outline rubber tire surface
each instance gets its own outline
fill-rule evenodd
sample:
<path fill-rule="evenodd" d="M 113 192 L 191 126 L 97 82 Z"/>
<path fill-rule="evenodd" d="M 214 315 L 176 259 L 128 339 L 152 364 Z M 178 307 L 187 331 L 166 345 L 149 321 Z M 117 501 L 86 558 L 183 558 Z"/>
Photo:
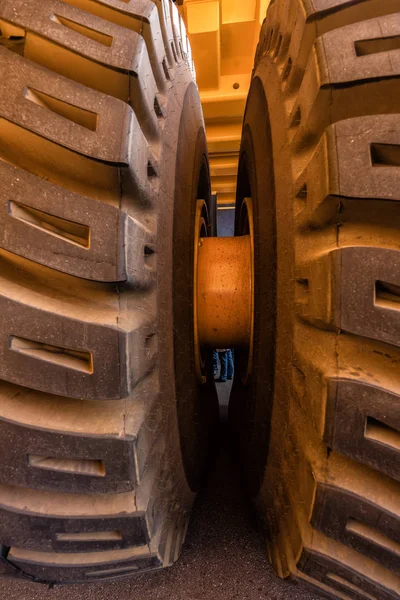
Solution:
<path fill-rule="evenodd" d="M 266 531 L 269 556 L 278 575 L 305 583 L 326 598 L 387 600 L 400 597 L 400 403 L 398 366 L 400 357 L 400 225 L 398 205 L 400 198 L 400 15 L 398 2 L 368 0 L 356 2 L 341 0 L 272 0 L 262 27 L 244 121 L 238 180 L 237 210 L 245 196 L 252 196 L 255 216 L 256 298 L 255 356 L 252 382 L 246 387 L 236 378 L 231 399 L 230 418 L 252 497 Z"/>
<path fill-rule="evenodd" d="M 190 50 L 183 23 L 174 4 L 168 0 L 119 2 L 115 0 L 3 1 L 0 8 L 0 70 L 1 74 L 0 141 L 0 333 L 0 574 L 45 582 L 98 581 L 169 565 L 178 557 L 185 535 L 190 509 L 211 448 L 211 434 L 217 411 L 214 382 L 200 388 L 178 376 L 194 360 L 192 326 L 175 317 L 173 302 L 183 292 L 190 297 L 193 275 L 193 222 L 197 194 L 210 201 L 208 163 L 203 121 Z M 188 264 L 183 278 L 176 280 L 174 258 L 178 246 L 185 249 Z M 174 359 L 175 338 L 184 330 L 187 341 L 183 358 Z M 175 234 L 176 214 L 185 216 L 189 228 L 180 237 Z M 178 143 L 181 135 L 187 135 L 184 158 Z M 179 398 L 191 393 L 183 410 Z M 197 417 L 188 423 L 186 412 L 190 410 Z M 207 388 L 208 403 L 202 399 Z"/>

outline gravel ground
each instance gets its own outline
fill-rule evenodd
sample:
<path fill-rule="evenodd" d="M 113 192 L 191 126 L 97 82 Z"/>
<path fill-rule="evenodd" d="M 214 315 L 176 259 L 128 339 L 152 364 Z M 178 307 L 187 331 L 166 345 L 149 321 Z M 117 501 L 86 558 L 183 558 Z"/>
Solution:
<path fill-rule="evenodd" d="M 168 569 L 108 583 L 85 584 L 49 589 L 43 585 L 4 581 L 0 581 L 0 597 L 12 600 L 167 600 L 318 600 L 317 596 L 293 584 L 276 578 L 266 558 L 263 541 L 253 526 L 247 504 L 241 489 L 237 469 L 230 459 L 225 440 L 224 424 L 222 430 L 222 447 L 214 470 L 206 487 L 198 495 L 182 554 L 178 562 Z M 226 412 L 230 385 L 218 384 L 222 406 L 222 417 Z"/>

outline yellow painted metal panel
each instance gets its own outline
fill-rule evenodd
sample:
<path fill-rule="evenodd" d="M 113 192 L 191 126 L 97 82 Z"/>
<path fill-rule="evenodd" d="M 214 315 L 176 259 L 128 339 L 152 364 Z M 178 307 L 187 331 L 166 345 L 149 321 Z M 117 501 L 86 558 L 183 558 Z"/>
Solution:
<path fill-rule="evenodd" d="M 190 37 L 193 57 L 197 75 L 197 82 L 200 89 L 214 89 L 218 91 L 220 79 L 220 42 L 219 31 L 211 31 L 193 35 Z M 208 68 L 201 68 L 206 63 L 208 63 Z"/>
<path fill-rule="evenodd" d="M 201 1 L 191 2 L 187 3 L 186 10 L 186 24 L 190 35 L 219 30 L 220 24 L 220 9 L 218 0 L 205 1 L 207 2 Z"/>
<path fill-rule="evenodd" d="M 258 37 L 259 25 L 257 21 L 232 23 L 221 26 L 221 75 L 244 74 L 249 74 L 252 69 L 254 61 L 254 45 L 256 33 Z"/>
<path fill-rule="evenodd" d="M 221 0 L 222 8 L 222 23 L 235 23 L 255 20 L 256 16 L 257 0 Z"/>
<path fill-rule="evenodd" d="M 212 90 L 212 91 L 200 89 L 200 96 L 203 104 L 211 102 L 224 102 L 236 100 L 246 100 L 250 81 L 250 72 L 243 74 L 236 74 L 225 76 L 221 76 L 218 90 Z M 229 112 L 227 116 L 230 116 Z"/>
<path fill-rule="evenodd" d="M 238 166 L 238 159 L 236 155 L 230 156 L 228 153 L 223 155 L 215 155 L 210 158 L 210 172 L 212 177 L 225 176 L 229 175 L 234 177 L 237 172 Z"/>

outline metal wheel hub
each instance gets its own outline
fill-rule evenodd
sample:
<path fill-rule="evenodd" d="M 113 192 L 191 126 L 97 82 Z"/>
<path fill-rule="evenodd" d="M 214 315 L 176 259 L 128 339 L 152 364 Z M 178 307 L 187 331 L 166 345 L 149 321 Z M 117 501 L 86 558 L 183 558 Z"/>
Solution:
<path fill-rule="evenodd" d="M 194 265 L 194 327 L 196 371 L 199 381 L 204 382 L 206 377 L 205 370 L 205 351 L 210 349 L 225 348 L 235 348 L 245 352 L 247 358 L 242 378 L 247 379 L 251 371 L 253 335 L 254 309 L 254 244 L 252 202 L 250 198 L 245 198 L 242 204 L 238 226 L 239 235 L 232 237 L 207 237 L 207 210 L 204 201 L 198 200 L 196 211 Z"/>

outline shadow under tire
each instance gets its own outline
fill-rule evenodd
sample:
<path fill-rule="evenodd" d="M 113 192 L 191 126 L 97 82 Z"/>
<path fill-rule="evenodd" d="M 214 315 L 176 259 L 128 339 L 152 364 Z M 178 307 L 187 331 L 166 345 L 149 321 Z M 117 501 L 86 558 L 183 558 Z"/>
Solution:
<path fill-rule="evenodd" d="M 243 125 L 238 177 L 237 212 L 244 198 L 253 198 L 255 237 L 255 345 L 252 377 L 245 386 L 236 376 L 230 402 L 230 421 L 233 441 L 239 454 L 249 491 L 265 531 L 269 556 L 278 575 L 303 583 L 326 598 L 387 600 L 400 598 L 400 403 L 398 362 L 400 358 L 400 223 L 398 210 L 400 175 L 400 16 L 397 3 L 366 0 L 352 4 L 343 0 L 289 1 L 272 1 L 261 31 Z"/>

